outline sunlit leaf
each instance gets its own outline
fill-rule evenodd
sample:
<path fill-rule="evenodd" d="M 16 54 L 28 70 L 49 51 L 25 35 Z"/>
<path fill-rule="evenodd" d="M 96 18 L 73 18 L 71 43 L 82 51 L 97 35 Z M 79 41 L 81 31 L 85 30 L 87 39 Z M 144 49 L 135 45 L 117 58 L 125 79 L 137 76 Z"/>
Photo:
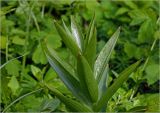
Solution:
<path fill-rule="evenodd" d="M 6 69 L 8 74 L 11 75 L 13 75 L 18 76 L 19 74 L 20 69 L 21 71 L 21 66 L 19 60 L 15 59 L 16 60 L 11 60 L 13 61 L 9 62 L 5 65 L 5 69 Z"/>
<path fill-rule="evenodd" d="M 49 81 L 53 81 L 57 76 L 56 72 L 51 68 L 50 67 L 46 74 L 44 78 L 44 82 L 45 80 L 48 84 Z"/>
<path fill-rule="evenodd" d="M 35 50 L 32 56 L 32 61 L 33 59 L 34 63 L 39 64 L 39 63 L 44 64 L 48 63 L 47 62 L 46 56 L 45 55 L 40 44 L 39 44 Z"/>
<path fill-rule="evenodd" d="M 65 28 L 62 28 L 55 20 L 55 26 L 58 32 L 61 37 L 63 42 L 64 42 L 67 47 L 68 48 L 69 48 L 72 53 L 76 56 L 77 56 L 80 51 L 80 50 L 76 43 L 70 35 L 70 34 L 67 33 L 64 29 Z"/>
<path fill-rule="evenodd" d="M 31 70 L 33 74 L 36 78 L 38 80 L 42 80 L 43 75 L 42 77 L 42 71 L 37 67 L 33 65 L 31 65 Z"/>
<path fill-rule="evenodd" d="M 76 21 L 72 15 L 71 17 L 71 25 L 72 35 L 73 35 L 78 46 L 82 51 L 83 49 L 83 36 L 79 26 L 78 25 Z"/>
<path fill-rule="evenodd" d="M 12 76 L 8 84 L 8 87 L 10 87 L 12 91 L 13 95 L 16 95 L 16 93 L 20 86 L 18 81 L 16 77 L 17 76 Z"/>
<path fill-rule="evenodd" d="M 112 36 L 103 48 L 99 54 L 95 62 L 94 67 L 94 73 L 96 78 L 98 82 L 100 81 L 103 74 L 105 74 L 104 71 L 105 73 L 105 69 L 107 65 L 110 58 L 112 52 L 119 36 L 120 30 L 120 28 L 118 28 L 118 29 Z"/>

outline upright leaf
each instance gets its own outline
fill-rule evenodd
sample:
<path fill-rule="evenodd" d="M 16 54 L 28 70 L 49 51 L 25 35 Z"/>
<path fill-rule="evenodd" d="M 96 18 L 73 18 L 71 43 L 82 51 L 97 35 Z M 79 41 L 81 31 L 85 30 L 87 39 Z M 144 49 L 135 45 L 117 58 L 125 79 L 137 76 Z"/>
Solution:
<path fill-rule="evenodd" d="M 75 19 L 71 16 L 71 27 L 72 33 L 78 46 L 82 51 L 83 49 L 83 36 L 79 26 L 78 25 Z"/>
<path fill-rule="evenodd" d="M 55 20 L 55 26 L 58 32 L 61 37 L 63 42 L 64 42 L 67 47 L 68 48 L 69 48 L 73 55 L 77 56 L 80 51 L 81 51 L 77 45 L 75 41 L 74 39 L 73 41 L 73 38 L 69 33 L 64 30 L 64 28 L 62 28 Z"/>
<path fill-rule="evenodd" d="M 99 91 L 99 95 L 98 99 L 100 99 L 105 91 L 106 91 L 107 87 L 106 84 L 108 76 L 108 74 L 109 66 L 107 65 L 103 74 L 99 82 L 98 87 Z"/>
<path fill-rule="evenodd" d="M 90 97 L 92 101 L 92 102 L 96 102 L 98 98 L 98 87 L 97 82 L 94 77 L 93 73 L 86 59 L 81 55 L 79 55 L 77 60 L 78 74 L 80 81 L 80 82 L 82 85 L 83 87 L 84 85 L 83 89 L 87 89 L 87 93 L 88 92 Z"/>
<path fill-rule="evenodd" d="M 70 31 L 63 20 L 62 18 L 63 26 L 68 35 L 70 35 L 73 40 L 74 38 L 71 33 Z"/>
<path fill-rule="evenodd" d="M 121 86 L 128 78 L 131 73 L 137 68 L 141 61 L 137 61 L 137 62 L 131 65 L 122 72 L 119 74 L 119 76 L 115 81 L 107 90 L 103 95 L 100 100 L 99 100 L 95 106 L 96 106 L 94 110 L 97 111 L 99 111 L 102 107 L 108 103 L 108 101 L 114 94 Z"/>
<path fill-rule="evenodd" d="M 42 43 L 42 46 L 49 62 L 52 67 L 56 72 L 59 76 L 60 78 L 72 93 L 77 97 L 82 100 L 85 100 L 81 98 L 84 96 L 81 93 L 80 84 L 79 86 L 79 81 L 75 78 L 74 73 L 72 70 L 72 69 L 68 64 L 58 57 L 58 56 L 54 50 L 52 50 L 48 49 L 48 48 L 45 43 Z"/>
<path fill-rule="evenodd" d="M 118 28 L 118 29 L 112 36 L 101 51 L 98 56 L 95 62 L 94 69 L 94 73 L 98 82 L 101 80 L 103 74 L 106 74 L 104 73 L 107 65 L 110 58 L 110 56 L 113 50 L 118 38 L 120 32 L 120 28 Z"/>
<path fill-rule="evenodd" d="M 54 95 L 58 97 L 68 108 L 72 110 L 72 112 L 91 112 L 91 110 L 86 106 L 82 104 L 81 103 L 71 99 L 67 97 L 62 94 L 57 90 L 50 86 L 46 85 L 48 88 L 48 89 L 52 91 Z"/>
<path fill-rule="evenodd" d="M 96 35 L 95 20 L 95 15 L 94 15 L 90 23 L 89 28 L 87 32 L 87 34 L 85 38 L 85 48 L 84 55 L 92 69 L 93 69 L 94 62 L 96 55 L 96 37 L 97 33 Z"/>

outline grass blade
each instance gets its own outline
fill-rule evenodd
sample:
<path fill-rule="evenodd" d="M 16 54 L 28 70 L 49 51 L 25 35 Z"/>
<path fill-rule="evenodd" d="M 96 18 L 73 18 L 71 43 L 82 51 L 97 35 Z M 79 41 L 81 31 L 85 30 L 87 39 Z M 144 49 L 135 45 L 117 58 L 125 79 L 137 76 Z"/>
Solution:
<path fill-rule="evenodd" d="M 119 36 L 120 30 L 120 28 L 118 28 L 118 29 L 112 36 L 101 51 L 97 58 L 97 59 L 94 66 L 94 73 L 99 84 L 99 82 L 104 72 L 110 58 L 110 56 L 113 50 Z"/>
<path fill-rule="evenodd" d="M 88 92 L 90 97 L 92 101 L 92 102 L 96 102 L 98 98 L 98 87 L 97 82 L 94 77 L 93 73 L 86 59 L 81 55 L 78 56 L 77 64 L 78 70 L 78 74 L 80 81 L 81 85 L 82 83 L 83 89 L 87 89 L 87 93 Z"/>
<path fill-rule="evenodd" d="M 108 101 L 114 94 L 121 86 L 128 78 L 130 74 L 134 71 L 135 71 L 136 67 L 137 68 L 141 61 L 137 61 L 137 62 L 131 65 L 122 72 L 119 74 L 119 76 L 115 81 L 107 90 L 103 95 L 96 105 L 95 104 L 96 108 L 95 106 L 95 111 L 99 111 L 102 107 L 103 108 L 104 105 L 107 105 Z"/>
<path fill-rule="evenodd" d="M 68 108 L 72 110 L 72 112 L 91 112 L 91 110 L 86 106 L 82 104 L 81 103 L 71 99 L 67 97 L 66 97 L 57 90 L 54 88 L 48 85 L 46 85 L 49 90 L 53 92 L 53 94 L 59 98 Z"/>

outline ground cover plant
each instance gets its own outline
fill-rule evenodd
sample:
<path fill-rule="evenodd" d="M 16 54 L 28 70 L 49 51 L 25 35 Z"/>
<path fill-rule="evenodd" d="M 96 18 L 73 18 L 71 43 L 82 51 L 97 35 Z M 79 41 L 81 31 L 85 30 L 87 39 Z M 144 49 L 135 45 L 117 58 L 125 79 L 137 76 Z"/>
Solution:
<path fill-rule="evenodd" d="M 158 16 L 159 12 L 159 1 L 129 1 L 123 0 L 119 1 L 101 0 L 70 1 L 68 0 L 57 1 L 53 0 L 43 1 L 36 0 L 30 1 L 25 0 L 5 1 L 1 0 L 1 38 L 0 36 L 1 59 L 0 73 L 1 79 L 0 92 L 1 102 L 1 111 L 6 112 L 43 112 L 90 111 L 117 112 L 125 112 L 129 111 L 142 112 L 159 112 L 159 101 L 159 48 L 158 44 L 159 40 L 159 26 L 160 20 Z"/>

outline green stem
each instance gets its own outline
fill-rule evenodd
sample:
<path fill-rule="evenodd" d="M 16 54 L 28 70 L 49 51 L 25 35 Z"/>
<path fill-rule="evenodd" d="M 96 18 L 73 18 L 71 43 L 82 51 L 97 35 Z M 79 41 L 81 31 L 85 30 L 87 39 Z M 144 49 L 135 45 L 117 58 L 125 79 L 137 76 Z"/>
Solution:
<path fill-rule="evenodd" d="M 27 52 L 27 48 L 29 36 L 29 32 L 30 24 L 31 16 L 29 14 L 27 21 L 26 22 L 27 26 L 26 30 L 27 34 L 25 38 L 25 43 L 24 48 L 25 54 Z M 22 66 L 22 72 L 25 68 L 26 60 L 27 56 L 26 55 L 23 57 Z"/>
<path fill-rule="evenodd" d="M 142 70 L 143 72 L 146 67 L 150 58 L 150 56 L 148 56 L 143 66 Z M 158 39 L 155 39 L 152 44 L 151 49 L 150 47 L 150 52 L 152 52 L 157 40 Z"/>
<path fill-rule="evenodd" d="M 8 35 L 5 37 L 7 38 L 6 49 L 5 53 L 6 55 L 6 63 L 8 60 Z M 7 28 L 7 35 L 8 33 L 8 26 Z"/>
<path fill-rule="evenodd" d="M 25 97 L 37 92 L 43 89 L 44 88 L 39 88 L 41 89 L 38 89 L 34 91 L 27 93 L 18 98 L 11 103 L 4 109 L 2 113 L 4 113 L 6 111 L 13 105 L 17 102 Z"/>

